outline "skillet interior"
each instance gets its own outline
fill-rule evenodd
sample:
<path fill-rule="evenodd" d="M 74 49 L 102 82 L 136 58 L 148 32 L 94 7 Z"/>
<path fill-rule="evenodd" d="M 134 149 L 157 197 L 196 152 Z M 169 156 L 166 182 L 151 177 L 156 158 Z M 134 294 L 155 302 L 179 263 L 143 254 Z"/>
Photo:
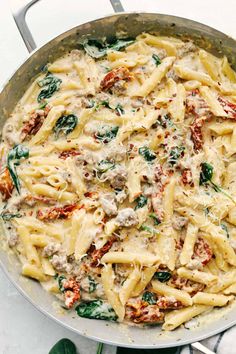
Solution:
<path fill-rule="evenodd" d="M 199 46 L 219 56 L 226 54 L 232 64 L 236 67 L 236 43 L 233 39 L 214 29 L 196 22 L 182 18 L 158 14 L 132 13 L 128 14 L 122 13 L 93 21 L 74 28 L 62 34 L 31 54 L 24 64 L 20 67 L 8 82 L 0 95 L 0 129 L 14 107 L 34 78 L 45 64 L 53 61 L 68 51 L 77 47 L 80 42 L 86 37 L 97 38 L 111 38 L 118 34 L 125 37 L 134 37 L 144 31 L 184 38 L 191 38 Z M 136 327 L 129 327 L 108 322 L 78 318 L 74 311 L 69 312 L 64 315 L 60 314 L 53 304 L 55 300 L 54 296 L 46 293 L 38 283 L 20 276 L 20 265 L 14 254 L 5 251 L 3 226 L 1 225 L 0 245 L 0 261 L 8 277 L 26 298 L 36 307 L 47 315 L 63 325 L 82 335 L 105 342 L 122 346 L 144 348 L 157 348 L 181 345 L 208 337 L 225 329 L 236 323 L 236 307 L 219 319 L 218 313 L 213 321 L 207 322 L 198 328 L 191 331 L 182 327 L 167 334 L 163 334 L 158 327 L 150 327 L 146 329 L 140 329 Z"/>

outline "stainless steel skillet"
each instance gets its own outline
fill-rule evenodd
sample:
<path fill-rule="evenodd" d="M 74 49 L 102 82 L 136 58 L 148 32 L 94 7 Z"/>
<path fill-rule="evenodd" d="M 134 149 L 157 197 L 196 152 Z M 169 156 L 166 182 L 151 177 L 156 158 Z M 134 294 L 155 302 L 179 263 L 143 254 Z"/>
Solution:
<path fill-rule="evenodd" d="M 130 37 L 134 37 L 143 31 L 152 32 L 157 32 L 163 35 L 179 36 L 193 39 L 198 45 L 217 55 L 226 55 L 233 64 L 236 57 L 236 42 L 224 34 L 212 28 L 193 21 L 177 17 L 158 14 L 142 13 L 118 13 L 118 14 L 99 19 L 73 28 L 57 37 L 38 49 L 33 51 L 25 62 L 14 74 L 7 83 L 0 94 L 0 129 L 18 101 L 39 71 L 47 62 L 51 62 L 69 50 L 76 48 L 79 41 L 87 37 L 98 38 L 114 36 L 118 33 L 125 33 Z M 102 321 L 90 320 L 80 318 L 73 312 L 69 312 L 64 315 L 60 314 L 53 305 L 55 298 L 44 291 L 39 283 L 20 277 L 20 266 L 19 262 L 14 254 L 6 252 L 4 244 L 4 230 L 0 224 L 1 229 L 2 247 L 0 247 L 0 262 L 8 277 L 18 289 L 34 306 L 59 323 L 76 332 L 94 339 L 116 345 L 140 348 L 158 348 L 176 346 L 194 342 L 213 335 L 231 326 L 236 323 L 236 307 L 220 318 L 216 315 L 214 320 L 206 323 L 191 331 L 185 328 L 180 328 L 173 332 L 164 335 L 158 327 L 150 327 L 146 329 L 141 329 Z M 24 20 L 24 15 L 29 6 L 38 0 L 33 0 L 28 5 L 15 15 L 17 23 L 29 51 L 33 50 L 35 46 L 32 36 L 27 38 L 28 30 Z M 118 1 L 115 1 L 114 9 L 122 10 Z"/>

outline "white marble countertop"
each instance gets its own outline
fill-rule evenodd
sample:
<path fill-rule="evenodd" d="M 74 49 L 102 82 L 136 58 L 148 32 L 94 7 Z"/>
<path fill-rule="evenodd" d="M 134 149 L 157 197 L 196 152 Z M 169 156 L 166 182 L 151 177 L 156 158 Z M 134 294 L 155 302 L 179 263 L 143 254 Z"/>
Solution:
<path fill-rule="evenodd" d="M 65 329 L 52 321 L 39 312 L 19 294 L 0 270 L 0 354 L 47 354 L 52 346 L 60 339 L 64 337 L 70 338 L 76 344 L 80 354 L 95 354 L 97 344 L 93 341 L 77 335 Z M 41 45 L 54 36 L 76 25 L 113 12 L 109 0 L 42 0 L 28 11 L 27 21 L 31 29 L 37 45 Z M 236 6 L 235 0 L 208 0 L 204 1 L 182 0 L 122 0 L 125 11 L 141 11 L 165 13 L 189 18 L 212 26 L 236 38 L 235 14 Z M 0 87 L 27 56 L 27 52 L 13 19 L 11 13 L 9 0 L 0 0 Z M 115 354 L 115 347 L 105 346 L 104 354 Z"/>

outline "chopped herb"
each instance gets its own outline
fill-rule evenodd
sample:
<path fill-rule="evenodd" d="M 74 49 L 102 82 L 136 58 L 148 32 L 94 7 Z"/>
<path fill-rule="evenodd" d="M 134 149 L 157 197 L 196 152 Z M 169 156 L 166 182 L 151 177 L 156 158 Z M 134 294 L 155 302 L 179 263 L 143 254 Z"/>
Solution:
<path fill-rule="evenodd" d="M 148 303 L 148 304 L 152 305 L 156 304 L 157 298 L 156 299 L 156 294 L 152 292 L 148 291 L 147 291 L 143 293 L 142 300 Z"/>
<path fill-rule="evenodd" d="M 139 154 L 143 157 L 144 157 L 145 160 L 149 162 L 150 162 L 157 158 L 156 157 L 155 153 L 154 153 L 146 146 L 142 146 L 144 147 L 140 147 L 138 151 L 139 151 Z"/>
<path fill-rule="evenodd" d="M 170 272 L 162 271 L 157 271 L 159 272 L 155 272 L 154 277 L 154 279 L 158 279 L 161 282 L 166 282 L 171 278 L 171 274 Z"/>
<path fill-rule="evenodd" d="M 161 222 L 159 219 L 156 215 L 157 214 L 152 213 L 148 215 L 148 216 L 154 220 L 154 225 L 159 225 Z"/>
<path fill-rule="evenodd" d="M 105 129 L 105 132 L 98 132 L 95 134 L 95 138 L 100 141 L 104 143 L 108 143 L 115 138 L 118 132 L 119 128 L 118 126 L 113 126 L 115 127 L 107 127 L 107 129 Z"/>
<path fill-rule="evenodd" d="M 16 169 L 16 165 L 17 167 L 20 163 L 20 161 L 22 158 L 26 158 L 25 159 L 29 157 L 29 149 L 26 147 L 20 144 L 19 145 L 15 145 L 9 152 L 7 158 L 7 166 L 14 184 L 16 188 L 18 193 L 20 194 L 20 184 Z"/>
<path fill-rule="evenodd" d="M 53 276 L 55 280 L 58 278 L 59 274 L 57 273 Z"/>
<path fill-rule="evenodd" d="M 90 40 L 85 41 L 82 45 L 87 54 L 96 59 L 98 59 L 104 57 L 109 49 L 119 51 L 124 48 L 128 46 L 134 42 L 134 40 L 126 39 L 128 40 L 122 39 L 118 40 L 117 38 L 115 42 L 109 44 L 98 40 L 92 39 L 88 39 Z"/>
<path fill-rule="evenodd" d="M 235 204 L 236 204 L 236 203 L 233 197 L 226 192 L 225 192 L 223 188 L 219 186 L 212 181 L 213 173 L 214 173 L 213 166 L 208 163 L 205 162 L 201 164 L 201 169 L 199 181 L 199 185 L 207 185 L 208 181 L 210 183 L 213 188 L 216 192 L 220 192 L 226 196 L 228 198 Z"/>
<path fill-rule="evenodd" d="M 50 349 L 49 354 L 75 354 L 77 353 L 75 344 L 70 340 L 66 338 L 64 338 L 60 340 Z"/>
<path fill-rule="evenodd" d="M 147 197 L 143 196 L 145 195 L 140 195 L 139 197 L 135 199 L 135 201 L 137 204 L 134 209 L 136 210 L 143 207 L 147 204 L 148 200 Z"/>
<path fill-rule="evenodd" d="M 48 73 L 45 78 L 39 81 L 38 80 L 38 85 L 43 88 L 40 92 L 37 99 L 40 104 L 44 99 L 49 98 L 57 91 L 58 91 L 62 82 L 62 80 L 61 79 L 56 77 L 50 73 Z"/>
<path fill-rule="evenodd" d="M 115 321 L 117 320 L 117 316 L 115 312 L 111 306 L 107 303 L 106 303 L 101 300 L 92 300 L 94 301 L 85 302 L 81 302 L 75 309 L 78 315 L 81 317 L 93 319 L 107 320 L 111 321 Z"/>
<path fill-rule="evenodd" d="M 90 276 L 88 276 L 89 282 L 89 293 L 93 293 L 96 289 L 97 288 L 97 284 L 94 279 Z"/>
<path fill-rule="evenodd" d="M 230 237 L 227 225 L 222 223 L 220 225 L 223 231 L 224 230 L 226 233 L 228 239 Z"/>
<path fill-rule="evenodd" d="M 169 156 L 168 163 L 173 166 L 174 165 L 178 162 L 177 161 L 184 151 L 186 149 L 182 146 L 178 147 L 178 146 L 171 148 Z"/>
<path fill-rule="evenodd" d="M 58 285 L 60 291 L 63 292 L 65 291 L 65 289 L 63 285 L 63 281 L 67 278 L 63 275 L 61 275 L 57 277 Z"/>
<path fill-rule="evenodd" d="M 154 54 L 153 53 L 152 57 L 155 62 L 156 66 L 160 65 L 161 64 L 161 60 L 158 55 Z"/>
<path fill-rule="evenodd" d="M 114 169 L 115 168 L 115 164 L 107 160 L 101 160 L 98 164 L 98 168 L 97 166 L 98 171 L 102 173 L 106 172 L 111 169 Z"/>
<path fill-rule="evenodd" d="M 124 109 L 121 104 L 118 103 L 116 107 L 115 108 L 116 113 L 117 112 L 119 116 L 123 115 L 125 113 Z"/>
<path fill-rule="evenodd" d="M 23 216 L 19 213 L 17 213 L 13 214 L 15 213 L 2 212 L 0 215 L 0 216 L 4 221 L 8 221 L 12 219 L 13 218 L 19 218 Z"/>
<path fill-rule="evenodd" d="M 56 123 L 53 129 L 54 132 L 54 134 L 55 132 L 57 139 L 61 132 L 62 133 L 66 135 L 67 135 L 73 131 L 77 125 L 78 123 L 78 117 L 73 114 L 68 114 L 70 115 L 65 115 L 59 118 Z"/>

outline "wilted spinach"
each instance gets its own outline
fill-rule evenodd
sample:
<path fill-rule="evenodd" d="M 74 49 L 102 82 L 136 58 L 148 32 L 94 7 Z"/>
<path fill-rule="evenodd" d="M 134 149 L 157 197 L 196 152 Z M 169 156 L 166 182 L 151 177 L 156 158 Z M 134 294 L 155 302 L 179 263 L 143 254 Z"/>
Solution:
<path fill-rule="evenodd" d="M 158 55 L 154 54 L 153 53 L 152 57 L 155 62 L 156 66 L 160 65 L 161 64 L 161 60 Z"/>
<path fill-rule="evenodd" d="M 19 145 L 15 145 L 9 152 L 7 158 L 7 166 L 14 184 L 16 188 L 18 193 L 20 194 L 20 184 L 17 173 L 16 168 L 20 163 L 20 161 L 22 158 L 26 158 L 25 159 L 29 157 L 29 149 L 26 147 L 20 144 Z"/>
<path fill-rule="evenodd" d="M 179 146 L 174 146 L 176 147 L 171 148 L 168 160 L 168 163 L 173 166 L 174 165 L 176 164 L 179 158 L 183 153 L 185 149 L 183 146 L 177 147 Z"/>
<path fill-rule="evenodd" d="M 156 294 L 152 292 L 148 291 L 147 291 L 143 293 L 142 300 L 148 303 L 148 304 L 152 305 L 156 304 L 157 298 L 156 299 Z"/>
<path fill-rule="evenodd" d="M 94 301 L 85 302 L 81 302 L 75 309 L 78 315 L 81 317 L 104 320 L 115 321 L 117 320 L 117 316 L 115 312 L 111 306 L 107 303 L 106 303 L 101 300 L 92 300 Z"/>
<path fill-rule="evenodd" d="M 158 271 L 157 273 L 156 271 L 153 278 L 156 279 L 157 279 L 161 282 L 167 282 L 171 277 L 171 273 L 166 271 Z"/>
<path fill-rule="evenodd" d="M 86 41 L 82 44 L 82 45 L 87 54 L 96 59 L 98 59 L 104 57 L 109 49 L 119 51 L 124 48 L 128 46 L 134 42 L 134 40 L 126 39 L 117 39 L 112 43 L 108 43 L 100 41 L 94 39 L 90 39 Z"/>
<path fill-rule="evenodd" d="M 73 131 L 77 125 L 78 123 L 78 117 L 73 114 L 68 114 L 70 115 L 65 115 L 59 118 L 56 123 L 53 129 L 54 132 L 54 134 L 55 132 L 57 139 L 61 132 L 62 133 L 66 135 L 67 135 Z"/>
<path fill-rule="evenodd" d="M 148 200 L 147 197 L 143 196 L 145 195 L 140 195 L 139 197 L 135 199 L 135 202 L 138 204 L 135 206 L 135 210 L 136 210 L 143 207 L 147 204 Z"/>
<path fill-rule="evenodd" d="M 146 146 L 142 146 L 144 147 L 140 147 L 138 151 L 139 151 L 139 153 L 146 161 L 150 162 L 154 160 L 155 158 L 156 160 L 156 155 Z"/>
<path fill-rule="evenodd" d="M 58 285 L 60 291 L 63 292 L 65 291 L 65 289 L 63 285 L 63 281 L 67 278 L 63 275 L 61 275 L 57 277 Z"/>
<path fill-rule="evenodd" d="M 97 168 L 97 169 L 100 173 L 104 173 L 111 169 L 114 169 L 115 168 L 115 164 L 114 163 L 107 160 L 102 160 L 98 163 Z"/>
<path fill-rule="evenodd" d="M 40 104 L 44 99 L 49 98 L 57 91 L 58 91 L 62 82 L 62 80 L 61 79 L 56 77 L 50 73 L 48 73 L 46 77 L 38 82 L 38 85 L 43 88 L 40 92 L 37 99 Z"/>
<path fill-rule="evenodd" d="M 212 165 L 206 162 L 205 162 L 201 164 L 201 168 L 199 181 L 199 185 L 206 185 L 209 183 L 211 184 L 213 188 L 216 192 L 220 192 L 223 194 L 232 201 L 235 205 L 236 203 L 233 197 L 226 192 L 225 192 L 223 188 L 222 188 L 212 181 L 214 170 Z"/>
<path fill-rule="evenodd" d="M 89 284 L 89 293 L 93 293 L 96 289 L 97 288 L 97 284 L 94 279 L 90 276 L 88 276 Z"/>
<path fill-rule="evenodd" d="M 76 348 L 73 342 L 70 340 L 66 338 L 62 338 L 64 339 L 59 340 L 52 348 L 49 353 L 50 354 L 76 354 Z"/>
<path fill-rule="evenodd" d="M 213 175 L 213 166 L 208 163 L 205 162 L 201 164 L 201 168 L 199 184 L 202 185 L 206 183 L 212 179 Z"/>
<path fill-rule="evenodd" d="M 159 225 L 161 222 L 157 216 L 156 214 L 152 213 L 148 215 L 148 216 L 154 220 L 154 225 Z"/>
<path fill-rule="evenodd" d="M 125 113 L 124 109 L 122 105 L 118 103 L 116 107 L 115 106 L 115 110 L 119 116 L 123 115 Z"/>
<path fill-rule="evenodd" d="M 105 131 L 98 132 L 95 134 L 95 138 L 100 141 L 104 143 L 108 143 L 115 138 L 118 132 L 119 128 L 118 126 L 113 126 L 115 127 L 109 127 L 105 128 Z"/>
<path fill-rule="evenodd" d="M 0 215 L 0 216 L 4 221 L 8 221 L 12 219 L 13 218 L 19 218 L 23 216 L 19 213 L 14 213 L 16 214 L 7 212 L 2 212 Z"/>
<path fill-rule="evenodd" d="M 227 225 L 222 223 L 220 225 L 223 231 L 224 230 L 226 233 L 228 239 L 230 237 Z"/>

